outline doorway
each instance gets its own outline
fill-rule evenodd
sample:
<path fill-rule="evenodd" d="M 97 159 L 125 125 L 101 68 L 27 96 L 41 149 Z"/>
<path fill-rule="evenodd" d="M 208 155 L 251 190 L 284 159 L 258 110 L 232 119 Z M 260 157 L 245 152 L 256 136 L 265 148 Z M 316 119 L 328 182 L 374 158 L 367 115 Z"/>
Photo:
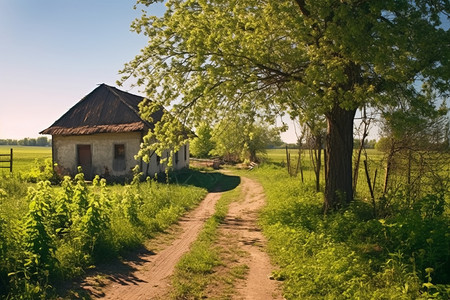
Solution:
<path fill-rule="evenodd" d="M 91 145 L 77 145 L 77 166 L 81 166 L 81 167 L 86 179 L 90 179 L 92 176 L 91 171 L 92 173 L 92 160 Z"/>

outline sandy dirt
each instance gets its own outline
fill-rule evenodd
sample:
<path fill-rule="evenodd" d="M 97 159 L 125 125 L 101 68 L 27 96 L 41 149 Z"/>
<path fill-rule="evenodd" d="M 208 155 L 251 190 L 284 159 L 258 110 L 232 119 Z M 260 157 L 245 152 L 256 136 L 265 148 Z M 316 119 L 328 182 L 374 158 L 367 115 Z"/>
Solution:
<path fill-rule="evenodd" d="M 124 263 L 132 271 L 126 276 L 115 274 L 108 275 L 106 279 L 102 281 L 102 287 L 99 291 L 92 283 L 92 278 L 87 280 L 83 288 L 89 291 L 93 299 L 165 299 L 167 294 L 170 290 L 170 276 L 173 272 L 176 264 L 184 253 L 188 251 L 191 244 L 196 238 L 204 223 L 214 212 L 215 204 L 220 197 L 222 193 L 209 193 L 199 206 L 180 221 L 181 233 L 171 244 L 159 251 L 149 251 L 140 255 L 136 258 Z"/>
<path fill-rule="evenodd" d="M 188 251 L 191 244 L 197 237 L 205 222 L 214 212 L 215 204 L 220 197 L 222 193 L 209 193 L 199 206 L 180 221 L 175 238 L 170 243 L 153 241 L 157 250 L 145 250 L 138 253 L 120 266 L 112 266 L 108 272 L 104 272 L 102 277 L 88 277 L 80 286 L 94 299 L 168 299 L 171 288 L 170 283 L 170 277 L 173 273 L 176 264 L 184 253 Z M 231 204 L 225 221 L 220 227 L 221 234 L 231 237 L 246 255 L 240 258 L 240 262 L 248 266 L 247 276 L 243 279 L 238 281 L 233 299 L 250 299 L 254 300 L 277 299 L 282 299 L 280 289 L 279 282 L 268 279 L 273 269 L 267 254 L 264 250 L 266 241 L 257 224 L 257 216 L 265 201 L 263 188 L 258 182 L 244 177 L 241 181 L 241 200 Z"/>
<path fill-rule="evenodd" d="M 238 241 L 240 248 L 249 254 L 242 258 L 243 262 L 249 267 L 246 279 L 238 283 L 237 290 L 233 299 L 250 299 L 254 300 L 259 299 L 263 300 L 270 299 L 282 299 L 279 282 L 270 279 L 271 272 L 274 268 L 271 263 L 268 254 L 265 252 L 266 240 L 257 224 L 258 211 L 265 205 L 265 197 L 263 188 L 258 182 L 241 176 L 241 184 L 242 190 L 241 201 L 232 203 L 229 208 L 229 212 L 221 229 L 226 235 L 235 237 Z"/>

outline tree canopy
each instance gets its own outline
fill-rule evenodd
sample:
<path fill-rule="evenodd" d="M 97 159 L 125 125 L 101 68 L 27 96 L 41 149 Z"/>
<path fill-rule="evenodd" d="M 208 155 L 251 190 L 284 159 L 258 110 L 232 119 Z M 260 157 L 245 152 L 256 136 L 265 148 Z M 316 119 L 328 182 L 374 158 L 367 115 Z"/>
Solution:
<path fill-rule="evenodd" d="M 237 114 L 224 118 L 215 125 L 212 138 L 214 142 L 215 146 L 212 153 L 223 158 L 228 161 L 233 162 L 243 161 L 252 162 L 256 162 L 260 161 L 262 155 L 266 154 L 266 148 L 270 145 L 276 144 L 280 140 L 279 132 L 279 128 L 271 127 L 270 124 L 262 122 L 261 120 L 255 120 L 251 117 Z"/>
<path fill-rule="evenodd" d="M 190 153 L 195 157 L 202 158 L 206 158 L 211 156 L 211 150 L 213 150 L 215 146 L 214 142 L 212 140 L 212 129 L 207 123 L 203 123 L 199 125 L 196 131 L 196 137 L 191 140 L 190 147 Z"/>
<path fill-rule="evenodd" d="M 157 104 L 172 108 L 172 112 L 187 124 L 195 126 L 204 121 L 211 123 L 235 112 L 252 110 L 255 114 L 269 117 L 286 112 L 294 116 L 306 111 L 311 115 L 324 115 L 328 123 L 327 142 L 327 167 L 324 210 L 340 208 L 352 199 L 352 171 L 353 121 L 356 110 L 363 105 L 377 106 L 398 101 L 392 95 L 393 90 L 411 98 L 423 91 L 416 86 L 419 80 L 442 95 L 448 92 L 450 46 L 449 29 L 440 22 L 448 16 L 450 5 L 447 0 L 379 0 L 375 1 L 353 0 L 332 1 L 328 0 L 167 0 L 165 13 L 162 17 L 151 16 L 147 11 L 131 25 L 133 30 L 149 37 L 148 44 L 123 70 L 124 80 L 132 76 L 137 77 L 137 84 L 144 87 L 148 98 Z M 163 0 L 138 0 L 139 4 L 150 6 Z"/>

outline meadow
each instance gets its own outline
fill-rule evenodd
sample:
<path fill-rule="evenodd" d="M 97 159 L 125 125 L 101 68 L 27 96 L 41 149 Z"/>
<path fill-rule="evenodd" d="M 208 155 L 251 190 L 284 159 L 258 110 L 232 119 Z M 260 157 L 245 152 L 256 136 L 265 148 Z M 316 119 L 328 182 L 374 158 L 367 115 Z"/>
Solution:
<path fill-rule="evenodd" d="M 11 147 L 13 150 L 13 172 L 26 172 L 37 163 L 43 163 L 47 159 L 52 159 L 52 151 L 51 147 L 24 146 L 16 146 L 0 145 L 0 154 L 9 154 Z M 1 168 L 0 170 L 0 174 L 7 172 L 10 170 Z M 6 164 L 2 164 L 3 167 Z"/>
<path fill-rule="evenodd" d="M 272 276 L 283 282 L 285 299 L 448 299 L 450 295 L 450 235 L 448 231 L 450 223 L 450 196 L 448 192 L 449 177 L 448 152 L 443 156 L 432 154 L 432 158 L 439 157 L 438 162 L 431 162 L 432 169 L 417 181 L 416 185 L 431 185 L 413 194 L 405 183 L 405 177 L 397 174 L 391 192 L 382 195 L 382 179 L 375 186 L 375 199 L 371 199 L 366 179 L 361 177 L 356 188 L 356 199 L 346 210 L 324 215 L 322 210 L 323 194 L 315 188 L 313 172 L 306 161 L 302 163 L 305 168 L 305 178 L 312 178 L 301 182 L 299 175 L 290 176 L 286 169 L 286 155 L 284 150 L 268 150 L 267 162 L 245 175 L 255 177 L 264 185 L 268 204 L 261 215 L 261 224 L 269 242 L 269 253 L 280 268 Z M 380 179 L 384 176 L 384 155 L 372 149 L 367 157 L 371 171 L 378 169 Z M 360 176 L 365 176 L 364 169 L 360 167 Z M 415 176 L 420 171 L 413 168 Z M 436 176 L 441 180 L 430 180 Z M 292 163 L 297 159 L 291 156 Z M 401 169 L 401 161 L 397 169 Z"/>
<path fill-rule="evenodd" d="M 398 184 L 391 192 L 383 194 L 384 154 L 371 149 L 366 157 L 371 174 L 378 169 L 380 179 L 375 184 L 375 199 L 371 198 L 362 165 L 354 201 L 347 209 L 324 215 L 322 209 L 323 193 L 317 189 L 309 151 L 302 151 L 303 182 L 300 175 L 287 172 L 286 154 L 284 149 L 268 150 L 264 162 L 252 170 L 235 170 L 239 175 L 256 178 L 264 187 L 267 203 L 260 216 L 260 223 L 269 242 L 268 251 L 279 269 L 271 275 L 282 282 L 285 299 L 447 299 L 450 295 L 450 235 L 448 231 L 450 220 L 448 167 L 441 156 L 429 173 L 422 174 L 416 184 L 422 186 L 420 192 L 406 189 L 405 178 L 400 174 L 393 174 L 393 183 Z M 126 185 L 110 185 L 98 177 L 88 186 L 81 174 L 53 185 L 45 179 L 51 179 L 51 148 L 15 147 L 17 172 L 0 172 L 0 262 L 0 298 L 15 299 L 45 299 L 56 297 L 54 286 L 63 281 L 79 276 L 100 261 L 119 259 L 128 250 L 141 246 L 152 237 L 166 229 L 188 210 L 197 205 L 208 191 L 222 179 L 222 174 L 191 170 L 171 176 L 169 184 L 149 180 L 141 182 L 137 179 Z M 180 298 L 205 285 L 206 274 L 213 274 L 218 263 L 214 245 L 217 226 L 225 216 L 228 204 L 238 191 L 233 184 L 223 188 L 231 193 L 222 199 L 216 208 L 216 213 L 208 222 L 198 241 L 192 246 L 192 252 L 179 263 L 174 283 Z M 296 168 L 298 150 L 291 150 L 291 167 Z M 320 182 L 323 188 L 323 169 Z M 403 162 L 398 161 L 399 170 Z M 430 180 L 437 176 L 440 180 Z"/>
<path fill-rule="evenodd" d="M 168 181 L 183 184 L 168 184 L 149 179 L 143 182 L 138 179 L 138 174 L 131 183 L 124 185 L 112 185 L 97 177 L 88 185 L 81 172 L 73 178 L 66 177 L 60 181 L 56 181 L 51 171 L 51 149 L 35 147 L 14 147 L 14 162 L 17 167 L 13 172 L 1 172 L 0 177 L 0 262 L 0 298 L 13 299 L 48 299 L 57 297 L 55 286 L 83 274 L 98 263 L 118 259 L 129 250 L 141 247 L 150 239 L 177 221 L 184 213 L 197 205 L 211 188 L 220 180 L 220 174 L 206 174 L 195 170 L 174 174 Z"/>

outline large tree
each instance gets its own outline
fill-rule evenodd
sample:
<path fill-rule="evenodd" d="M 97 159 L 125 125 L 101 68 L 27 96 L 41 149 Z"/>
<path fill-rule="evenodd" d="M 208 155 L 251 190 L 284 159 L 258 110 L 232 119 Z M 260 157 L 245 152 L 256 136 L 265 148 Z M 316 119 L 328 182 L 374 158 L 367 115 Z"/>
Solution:
<path fill-rule="evenodd" d="M 297 109 L 306 109 L 325 116 L 328 124 L 327 135 L 327 167 L 324 208 L 328 210 L 344 206 L 353 199 L 352 179 L 353 120 L 357 109 L 364 104 L 372 106 L 394 101 L 389 95 L 392 90 L 412 91 L 415 81 L 420 80 L 444 91 L 448 83 L 449 41 L 448 27 L 441 27 L 441 18 L 446 17 L 450 9 L 448 0 L 338 0 L 139 0 L 138 3 L 148 6 L 156 2 L 165 2 L 167 9 L 162 17 L 151 16 L 146 12 L 132 24 L 132 29 L 149 37 L 148 45 L 122 70 L 125 78 L 135 76 L 139 85 L 144 86 L 148 97 L 159 105 L 170 106 L 179 119 L 195 126 L 200 122 L 222 117 L 250 107 L 262 114 L 271 114 Z"/>

